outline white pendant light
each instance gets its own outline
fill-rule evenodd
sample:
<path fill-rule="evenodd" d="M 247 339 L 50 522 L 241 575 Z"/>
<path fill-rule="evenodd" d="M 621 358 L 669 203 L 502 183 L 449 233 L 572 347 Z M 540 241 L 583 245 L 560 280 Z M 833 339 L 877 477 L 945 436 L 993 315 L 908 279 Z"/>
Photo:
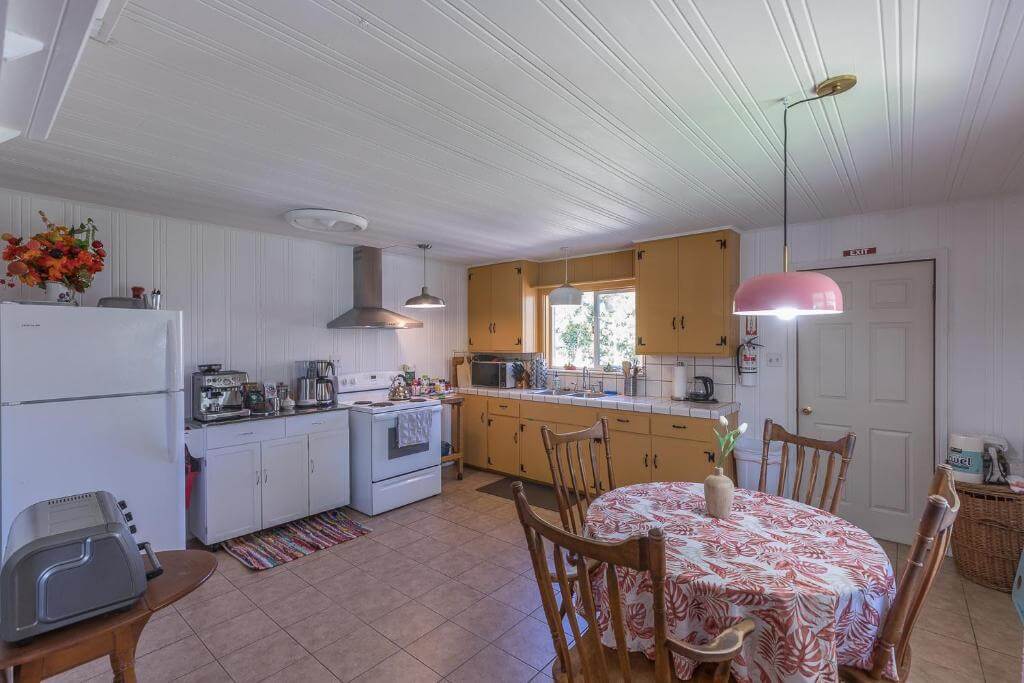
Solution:
<path fill-rule="evenodd" d="M 783 152 L 783 272 L 755 276 L 743 282 L 738 288 L 734 297 L 733 312 L 738 315 L 773 315 L 782 320 L 791 320 L 797 316 L 810 315 L 837 314 L 844 312 L 844 304 L 841 290 L 836 282 L 822 273 L 789 271 L 788 220 L 788 110 L 794 106 L 834 96 L 853 88 L 857 82 L 855 75 L 843 75 L 827 79 L 815 87 L 816 96 L 785 104 L 783 120 L 784 127 Z"/>
<path fill-rule="evenodd" d="M 405 303 L 405 307 L 416 308 L 443 308 L 447 305 L 443 299 L 429 294 L 426 284 L 426 252 L 431 248 L 431 244 L 417 244 L 418 248 L 422 250 L 423 254 L 424 273 L 423 278 L 423 285 L 420 294 L 409 299 Z"/>
<path fill-rule="evenodd" d="M 563 284 L 549 293 L 548 300 L 550 305 L 559 306 L 576 306 L 581 305 L 582 301 L 583 292 L 577 288 L 570 285 L 568 279 L 568 248 L 563 246 L 562 251 L 565 264 L 565 276 Z"/>

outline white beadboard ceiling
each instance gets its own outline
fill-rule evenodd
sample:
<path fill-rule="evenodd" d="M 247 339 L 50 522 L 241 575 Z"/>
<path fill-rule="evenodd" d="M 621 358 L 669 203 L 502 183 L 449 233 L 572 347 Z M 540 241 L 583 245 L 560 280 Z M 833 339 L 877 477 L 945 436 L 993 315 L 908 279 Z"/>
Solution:
<path fill-rule="evenodd" d="M 1024 0 L 635 0 L 129 0 L 108 43 L 90 40 L 48 142 L 16 140 L 0 145 L 0 185 L 223 224 L 294 235 L 279 217 L 289 207 L 330 207 L 367 215 L 372 225 L 359 241 L 387 245 L 432 241 L 436 256 L 466 263 L 521 256 L 550 257 L 565 243 L 576 253 L 618 247 L 639 238 L 723 225 L 748 229 L 781 222 L 781 97 L 805 92 L 826 76 L 854 71 L 860 80 L 856 89 L 833 100 L 803 106 L 791 116 L 792 219 L 803 221 L 1024 190 L 1024 92 L 1014 78 L 1024 72 Z"/>

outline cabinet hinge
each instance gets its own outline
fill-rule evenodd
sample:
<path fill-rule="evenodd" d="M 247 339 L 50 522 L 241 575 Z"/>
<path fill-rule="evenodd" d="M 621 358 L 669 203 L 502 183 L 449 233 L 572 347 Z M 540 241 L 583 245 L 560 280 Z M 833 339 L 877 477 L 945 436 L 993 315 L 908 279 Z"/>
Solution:
<path fill-rule="evenodd" d="M 524 432 L 526 427 L 525 423 L 520 423 L 519 427 L 521 432 Z"/>
<path fill-rule="evenodd" d="M 516 340 L 515 345 L 521 345 L 522 343 L 522 339 L 521 337 L 517 337 Z"/>
<path fill-rule="evenodd" d="M 720 346 L 726 346 L 727 344 L 727 337 L 725 336 L 721 336 L 719 342 L 715 345 Z"/>
<path fill-rule="evenodd" d="M 708 463 L 713 463 L 715 459 L 715 455 L 713 452 L 709 451 L 705 451 L 706 454 L 708 458 Z"/>
<path fill-rule="evenodd" d="M 468 279 L 471 280 L 473 276 L 473 273 L 469 273 L 468 275 Z"/>
<path fill-rule="evenodd" d="M 522 273 L 522 268 L 520 267 L 515 267 L 515 271 L 517 275 L 521 275 Z"/>
<path fill-rule="evenodd" d="M 640 249 L 642 250 L 637 250 L 636 255 L 637 253 L 637 260 L 642 260 L 645 252 L 645 250 Z"/>
<path fill-rule="evenodd" d="M 715 241 L 718 243 L 720 249 L 724 250 L 727 246 L 727 240 L 725 239 L 719 239 Z"/>
<path fill-rule="evenodd" d="M 471 336 L 468 340 L 468 345 L 471 346 L 473 345 L 473 342 Z"/>
<path fill-rule="evenodd" d="M 640 337 L 637 337 L 637 346 L 645 346 L 642 336 L 638 336 Z"/>

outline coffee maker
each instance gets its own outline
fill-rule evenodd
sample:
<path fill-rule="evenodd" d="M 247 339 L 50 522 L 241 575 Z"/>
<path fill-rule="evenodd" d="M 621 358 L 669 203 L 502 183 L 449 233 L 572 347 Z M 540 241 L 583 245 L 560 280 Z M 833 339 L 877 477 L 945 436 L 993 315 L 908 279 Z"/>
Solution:
<path fill-rule="evenodd" d="M 329 407 L 337 404 L 337 392 L 336 369 L 333 361 L 323 360 L 312 360 L 296 362 L 297 388 L 296 407 Z"/>
<path fill-rule="evenodd" d="M 250 416 L 250 409 L 243 407 L 242 385 L 248 381 L 247 373 L 229 370 L 223 371 L 220 364 L 205 364 L 199 366 L 199 371 L 192 374 L 192 418 L 205 422 L 244 417 Z"/>

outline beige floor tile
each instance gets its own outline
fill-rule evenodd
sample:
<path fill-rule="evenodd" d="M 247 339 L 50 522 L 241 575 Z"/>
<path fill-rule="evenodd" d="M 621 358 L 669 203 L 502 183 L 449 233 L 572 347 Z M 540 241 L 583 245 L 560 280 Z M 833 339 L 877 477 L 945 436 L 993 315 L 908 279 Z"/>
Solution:
<path fill-rule="evenodd" d="M 219 660 L 227 672 L 237 681 L 257 681 L 272 678 L 275 674 L 291 664 L 305 657 L 308 652 L 283 630 L 274 634 L 257 641 Z"/>
<path fill-rule="evenodd" d="M 382 579 L 416 563 L 414 560 L 394 550 L 389 550 L 387 553 L 381 554 L 368 561 L 358 564 L 358 568 L 364 572 Z"/>
<path fill-rule="evenodd" d="M 451 620 L 472 633 L 488 641 L 492 641 L 523 619 L 526 615 L 491 598 L 485 597 L 464 611 L 455 616 Z"/>
<path fill-rule="evenodd" d="M 275 674 L 273 678 L 274 683 L 334 683 L 339 680 L 312 655 L 308 655 L 296 661 Z"/>
<path fill-rule="evenodd" d="M 417 564 L 402 569 L 386 579 L 386 583 L 403 594 L 412 598 L 416 598 L 450 581 L 445 575 L 425 565 Z"/>
<path fill-rule="evenodd" d="M 403 647 L 410 644 L 432 630 L 445 621 L 444 617 L 423 605 L 416 602 L 410 602 L 369 623 L 373 628 L 392 641 Z"/>
<path fill-rule="evenodd" d="M 259 609 L 254 609 L 234 618 L 200 630 L 197 635 L 215 657 L 221 658 L 239 649 L 273 634 L 280 630 L 280 626 Z"/>
<path fill-rule="evenodd" d="M 407 526 L 421 519 L 428 514 L 423 510 L 412 505 L 407 505 L 384 514 L 383 517 L 400 525 Z"/>
<path fill-rule="evenodd" d="M 926 604 L 919 617 L 916 628 L 922 628 L 937 634 L 948 636 L 971 644 L 975 643 L 975 635 L 970 618 L 967 614 L 934 608 Z"/>
<path fill-rule="evenodd" d="M 481 560 L 476 557 L 463 552 L 457 549 L 450 549 L 443 554 L 426 563 L 430 567 L 437 570 L 449 577 L 454 577 L 459 575 L 480 564 Z M 453 548 L 438 541 L 438 545 L 443 545 L 448 548 Z"/>
<path fill-rule="evenodd" d="M 410 653 L 443 677 L 453 671 L 486 646 L 487 642 L 452 622 L 447 621 L 404 648 Z"/>
<path fill-rule="evenodd" d="M 964 614 L 968 614 L 967 603 L 963 587 L 960 583 L 945 582 L 941 583 L 935 582 L 928 594 L 925 604 L 929 608 Z"/>
<path fill-rule="evenodd" d="M 453 550 L 453 547 L 436 540 L 429 536 L 404 547 L 398 551 L 401 555 L 418 562 L 425 563 Z"/>
<path fill-rule="evenodd" d="M 171 681 L 202 667 L 213 661 L 213 657 L 203 644 L 194 636 L 190 636 L 172 644 L 136 659 L 136 670 L 137 678 L 141 681 L 159 683 L 166 681 Z"/>
<path fill-rule="evenodd" d="M 957 672 L 962 676 L 973 677 L 967 680 L 981 680 L 982 676 L 981 667 L 977 647 L 971 644 L 962 642 L 938 635 L 922 629 L 915 629 L 911 638 L 912 655 L 914 664 L 920 661 L 939 665 Z"/>
<path fill-rule="evenodd" d="M 225 559 L 219 562 L 219 571 L 237 588 L 242 588 L 271 578 L 289 570 L 286 564 L 263 570 L 251 570 L 236 559 L 221 552 Z"/>
<path fill-rule="evenodd" d="M 82 681 L 86 681 L 99 676 L 111 677 L 111 669 L 108 657 L 101 657 L 50 678 L 46 679 L 47 683 L 78 683 Z"/>
<path fill-rule="evenodd" d="M 368 561 L 382 554 L 391 552 L 391 549 L 377 543 L 369 536 L 364 536 L 339 545 L 331 550 L 331 554 L 339 557 L 357 566 L 361 563 Z"/>
<path fill-rule="evenodd" d="M 390 612 L 409 601 L 409 597 L 387 586 L 379 585 L 372 591 L 364 592 L 349 596 L 342 603 L 346 608 L 365 621 L 371 621 Z"/>
<path fill-rule="evenodd" d="M 445 678 L 452 683 L 478 683 L 485 680 L 491 683 L 519 683 L 528 681 L 538 674 L 537 670 L 496 647 L 489 645 Z"/>
<path fill-rule="evenodd" d="M 964 591 L 968 601 L 972 618 L 977 619 L 982 618 L 995 621 L 1008 627 L 1015 627 L 1019 630 L 1021 626 L 1010 595 L 999 591 L 981 586 L 965 580 L 963 584 Z"/>
<path fill-rule="evenodd" d="M 392 549 L 396 550 L 422 539 L 426 535 L 403 527 L 377 535 L 372 536 L 376 542 Z"/>
<path fill-rule="evenodd" d="M 194 631 L 198 631 L 208 627 L 232 618 L 250 610 L 254 607 L 254 603 L 239 590 L 235 589 L 229 592 L 215 597 L 203 602 L 177 610 Z"/>
<path fill-rule="evenodd" d="M 457 576 L 456 580 L 484 593 L 489 593 L 507 584 L 518 576 L 517 574 L 494 564 L 485 561 L 481 562 L 465 572 Z"/>
<path fill-rule="evenodd" d="M 984 648 L 1012 656 L 1022 656 L 1022 635 L 1019 622 L 1015 624 L 1007 620 L 995 618 L 989 619 L 982 618 L 972 620 L 975 637 L 979 648 Z"/>
<path fill-rule="evenodd" d="M 485 533 L 489 532 L 501 526 L 505 523 L 503 520 L 488 514 L 480 513 L 469 508 L 467 508 L 472 514 L 456 522 L 460 525 L 478 532 Z M 521 527 L 519 533 L 523 533 Z"/>
<path fill-rule="evenodd" d="M 524 619 L 499 637 L 493 644 L 536 669 L 542 669 L 556 654 L 550 630 L 546 624 L 533 619 Z"/>
<path fill-rule="evenodd" d="M 357 617 L 347 610 L 337 605 L 332 605 L 328 609 L 315 614 L 287 627 L 286 631 L 305 648 L 311 652 L 321 649 L 351 634 L 364 627 L 364 623 Z"/>
<path fill-rule="evenodd" d="M 311 585 L 349 571 L 353 565 L 337 554 L 327 553 L 314 560 L 302 564 L 293 568 L 292 573 Z"/>
<path fill-rule="evenodd" d="M 231 591 L 235 589 L 234 585 L 220 572 L 216 572 L 195 590 L 173 604 L 178 608 L 184 608 L 205 602 L 213 598 Z"/>
<path fill-rule="evenodd" d="M 312 586 L 308 586 L 293 595 L 262 606 L 262 610 L 281 627 L 288 626 L 316 613 L 329 609 L 333 604 L 332 600 Z"/>
<path fill-rule="evenodd" d="M 514 546 L 494 537 L 485 535 L 481 536 L 463 544 L 460 549 L 469 554 L 484 558 L 488 558 L 494 555 L 516 551 Z"/>
<path fill-rule="evenodd" d="M 449 528 L 430 536 L 444 543 L 454 546 L 460 546 L 481 537 L 481 533 L 460 525 L 457 523 Z"/>
<path fill-rule="evenodd" d="M 370 591 L 381 585 L 380 579 L 360 569 L 355 568 L 344 574 L 328 579 L 317 584 L 316 589 L 335 601 L 341 601 L 355 594 Z"/>
<path fill-rule="evenodd" d="M 520 577 L 516 577 L 510 582 L 496 590 L 491 592 L 491 597 L 524 613 L 529 613 L 541 606 L 542 602 L 538 586 L 535 580 Z"/>
<path fill-rule="evenodd" d="M 466 585 L 456 581 L 448 581 L 416 599 L 417 601 L 438 613 L 449 618 L 465 610 L 483 598 L 484 594 Z"/>
<path fill-rule="evenodd" d="M 399 651 L 354 680 L 358 683 L 423 683 L 436 683 L 440 678 L 438 674 L 406 652 Z"/>
<path fill-rule="evenodd" d="M 982 683 L 983 679 L 979 673 L 977 678 L 966 676 L 962 671 L 925 660 L 920 660 L 914 656 L 909 677 L 910 683 Z"/>
<path fill-rule="evenodd" d="M 479 514 L 474 511 L 459 505 L 455 505 L 452 507 L 438 511 L 434 515 L 460 525 L 463 520 L 473 518 Z"/>
<path fill-rule="evenodd" d="M 516 573 L 523 573 L 529 570 L 532 571 L 532 560 L 526 549 L 516 547 L 491 555 L 487 559 L 491 562 Z"/>
<path fill-rule="evenodd" d="M 186 675 L 176 679 L 176 683 L 233 683 L 230 676 L 217 661 L 214 661 Z"/>
<path fill-rule="evenodd" d="M 979 652 L 986 683 L 1019 683 L 1023 680 L 1022 673 L 1022 655 L 1019 649 L 1017 656 L 1011 656 L 983 648 L 979 648 Z"/>
<path fill-rule="evenodd" d="M 314 653 L 317 659 L 342 681 L 350 681 L 399 651 L 398 646 L 371 628 L 363 627 L 342 639 Z"/>
<path fill-rule="evenodd" d="M 258 606 L 269 604 L 293 595 L 308 586 L 308 583 L 290 571 L 280 573 L 273 577 L 247 586 L 241 589 L 244 594 Z"/>
<path fill-rule="evenodd" d="M 144 629 L 136 650 L 136 656 L 139 657 L 194 634 L 193 630 L 178 613 L 174 611 L 159 619 L 151 619 Z"/>
<path fill-rule="evenodd" d="M 422 534 L 427 535 L 442 531 L 451 527 L 454 523 L 433 515 L 425 515 L 425 516 L 408 525 L 407 528 Z"/>

